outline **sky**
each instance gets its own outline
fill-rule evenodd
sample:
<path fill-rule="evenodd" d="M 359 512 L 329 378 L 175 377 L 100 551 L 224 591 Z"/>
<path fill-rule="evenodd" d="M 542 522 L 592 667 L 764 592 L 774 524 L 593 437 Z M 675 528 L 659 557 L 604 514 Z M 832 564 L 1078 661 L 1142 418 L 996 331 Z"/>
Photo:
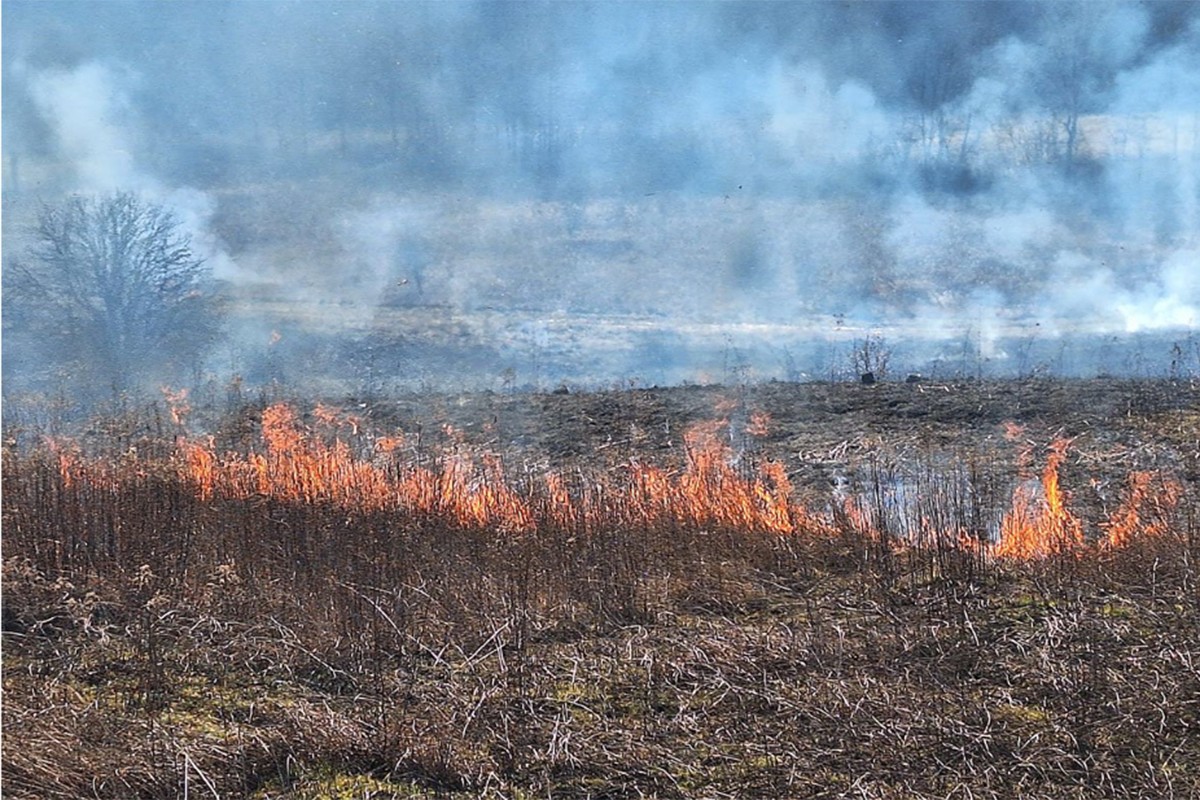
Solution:
<path fill-rule="evenodd" d="M 306 308 L 334 301 L 342 317 L 377 319 L 380 305 L 553 314 L 648 315 L 715 325 L 787 324 L 829 319 L 947 336 L 1023 323 L 1054 333 L 1192 331 L 1200 304 L 1200 6 L 1189 2 L 493 2 L 74 2 L 7 0 L 3 8 L 3 136 L 6 239 L 20 240 L 17 221 L 65 194 L 134 190 L 174 209 L 218 279 L 236 291 Z M 233 336 L 262 337 L 255 325 L 234 326 Z"/>

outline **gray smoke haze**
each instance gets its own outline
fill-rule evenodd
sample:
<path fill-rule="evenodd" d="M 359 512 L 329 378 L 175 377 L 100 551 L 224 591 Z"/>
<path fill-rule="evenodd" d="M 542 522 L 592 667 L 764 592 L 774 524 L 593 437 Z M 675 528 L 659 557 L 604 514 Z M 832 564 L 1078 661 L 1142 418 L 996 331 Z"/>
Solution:
<path fill-rule="evenodd" d="M 18 77 L 26 79 L 29 97 L 50 133 L 50 144 L 59 157 L 59 166 L 66 171 L 65 179 L 74 192 L 102 194 L 118 191 L 132 191 L 168 208 L 177 216 L 197 251 L 220 278 L 232 276 L 236 268 L 209 224 L 216 204 L 209 194 L 193 187 L 167 184 L 145 171 L 136 157 L 143 148 L 138 139 L 139 126 L 127 87 L 136 85 L 137 75 L 95 62 L 87 62 L 71 69 L 29 70 L 22 65 L 14 67 Z"/>
<path fill-rule="evenodd" d="M 1200 316 L 1200 7 L 1191 2 L 580 2 L 75 2 L 8 0 L 3 21 L 6 243 L 21 237 L 10 220 L 68 192 L 133 189 L 174 207 L 235 302 L 224 367 L 265 377 L 289 359 L 371 354 L 360 374 L 485 370 L 483 385 L 508 368 L 531 380 L 691 379 L 738 358 L 763 375 L 828 374 L 839 343 L 880 330 L 915 369 L 965 358 L 962 343 L 999 373 L 1022 371 L 1020 341 L 1128 338 L 1156 330 L 1169 340 L 1189 336 Z M 1075 371 L 1121 371 L 1098 356 L 1078 358 Z"/>

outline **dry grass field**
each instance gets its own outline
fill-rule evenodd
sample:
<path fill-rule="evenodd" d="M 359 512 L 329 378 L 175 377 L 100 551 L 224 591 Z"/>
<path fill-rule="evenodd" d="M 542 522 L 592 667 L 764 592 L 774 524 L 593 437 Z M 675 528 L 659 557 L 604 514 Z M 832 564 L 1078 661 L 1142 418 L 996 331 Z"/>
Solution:
<path fill-rule="evenodd" d="M 191 410 L 183 396 L 53 435 L 10 414 L 4 447 L 3 794 L 12 798 L 765 797 L 1200 797 L 1200 417 L 1197 386 L 1183 382 L 1033 381 L 939 383 L 771 384 L 579 393 L 416 396 L 338 406 L 293 398 Z"/>

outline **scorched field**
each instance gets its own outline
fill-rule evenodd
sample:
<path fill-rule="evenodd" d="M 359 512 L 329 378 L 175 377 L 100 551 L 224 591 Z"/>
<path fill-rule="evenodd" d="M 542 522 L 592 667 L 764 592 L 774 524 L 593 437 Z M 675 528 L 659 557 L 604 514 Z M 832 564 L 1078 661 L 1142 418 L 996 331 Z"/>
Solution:
<path fill-rule="evenodd" d="M 166 391 L 163 401 L 60 427 L 35 411 L 7 413 L 3 462 L 4 598 L 4 792 L 13 798 L 758 797 L 1200 797 L 1200 407 L 1195 383 L 1029 380 L 1002 382 L 756 385 L 539 394 L 473 394 L 322 403 L 284 396 L 202 398 Z"/>

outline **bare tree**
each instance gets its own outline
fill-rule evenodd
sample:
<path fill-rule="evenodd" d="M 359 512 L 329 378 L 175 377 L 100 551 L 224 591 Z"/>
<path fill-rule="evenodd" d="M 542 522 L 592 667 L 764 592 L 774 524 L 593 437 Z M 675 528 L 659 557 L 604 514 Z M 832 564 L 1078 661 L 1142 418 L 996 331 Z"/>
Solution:
<path fill-rule="evenodd" d="M 885 379 L 888 374 L 888 366 L 891 356 L 891 349 L 881 333 L 870 333 L 864 339 L 856 341 L 850 355 L 853 370 L 862 377 L 864 383 Z"/>
<path fill-rule="evenodd" d="M 1048 117 L 1053 138 L 1054 160 L 1071 167 L 1088 159 L 1088 143 L 1083 122 L 1086 116 L 1103 108 L 1105 93 L 1121 70 L 1129 64 L 1133 52 L 1126 41 L 1123 47 L 1120 40 L 1137 36 L 1136 25 L 1121 13 L 1126 7 L 1114 2 L 1066 3 L 1046 4 L 1045 35 L 1042 44 L 1042 62 L 1035 77 L 1034 91 Z"/>
<path fill-rule="evenodd" d="M 1061 17 L 1060 28 L 1048 44 L 1048 51 L 1037 88 L 1042 101 L 1050 114 L 1055 133 L 1054 138 L 1057 159 L 1068 166 L 1075 163 L 1085 143 L 1080 125 L 1095 78 L 1095 65 L 1103 62 L 1095 52 L 1080 22 L 1069 17 Z"/>
<path fill-rule="evenodd" d="M 51 360 L 78 371 L 81 379 L 102 381 L 119 391 L 130 387 L 136 379 L 162 379 L 182 374 L 194 367 L 217 333 L 219 316 L 207 266 L 192 252 L 189 237 L 180 232 L 178 220 L 166 209 L 127 192 L 101 197 L 73 197 L 58 206 L 44 206 L 38 216 L 29 262 L 10 265 L 6 289 L 6 317 L 12 315 Z"/>

